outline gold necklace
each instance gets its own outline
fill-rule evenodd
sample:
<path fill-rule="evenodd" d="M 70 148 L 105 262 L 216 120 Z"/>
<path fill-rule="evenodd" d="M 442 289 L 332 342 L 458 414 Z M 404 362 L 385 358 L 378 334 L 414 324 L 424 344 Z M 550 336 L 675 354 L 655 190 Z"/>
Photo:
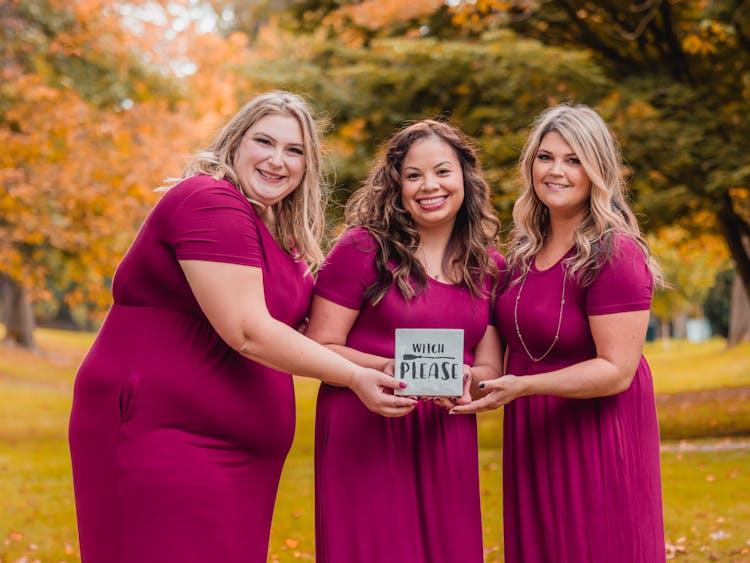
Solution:
<path fill-rule="evenodd" d="M 563 268 L 563 278 L 561 296 L 559 315 L 556 332 L 552 342 L 544 354 L 538 357 L 531 354 L 525 342 L 521 333 L 518 321 L 518 305 L 528 272 L 529 268 L 526 269 L 522 277 L 518 293 L 515 300 L 514 311 L 514 321 L 516 332 L 522 345 L 528 356 L 533 362 L 538 362 L 547 357 L 557 342 L 559 338 L 565 300 L 565 295 L 566 277 L 564 267 Z"/>

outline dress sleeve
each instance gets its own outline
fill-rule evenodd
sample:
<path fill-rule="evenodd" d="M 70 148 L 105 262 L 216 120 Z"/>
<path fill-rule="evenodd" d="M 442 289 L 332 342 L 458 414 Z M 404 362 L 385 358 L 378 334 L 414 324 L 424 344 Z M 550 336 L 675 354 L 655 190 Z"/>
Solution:
<path fill-rule="evenodd" d="M 344 307 L 357 310 L 361 309 L 365 301 L 364 293 L 377 279 L 377 273 L 375 265 L 376 249 L 376 243 L 368 232 L 360 227 L 354 227 L 344 232 L 326 257 L 317 275 L 314 291 L 315 295 L 322 297 Z"/>
<path fill-rule="evenodd" d="M 493 280 L 488 280 L 487 292 L 490 297 L 488 304 L 490 308 L 490 313 L 488 323 L 490 326 L 497 327 L 499 326 L 496 316 L 496 309 L 495 305 L 499 294 L 500 286 L 502 285 L 506 268 L 506 263 L 503 255 L 492 247 L 489 251 L 490 257 L 495 261 L 497 268 L 497 278 L 494 282 L 494 287 L 492 286 Z"/>
<path fill-rule="evenodd" d="M 653 290 L 653 278 L 646 262 L 646 258 L 642 250 L 634 240 L 624 236 L 619 236 L 614 240 L 612 257 L 602 268 L 593 282 L 586 290 L 585 305 L 587 315 L 600 315 L 645 310 L 650 309 Z"/>
<path fill-rule="evenodd" d="M 260 267 L 263 261 L 259 224 L 260 219 L 256 212 L 234 187 L 225 182 L 215 181 L 207 177 L 203 177 L 202 185 L 190 186 L 188 192 L 175 207 L 170 216 L 166 237 L 173 248 L 177 260 L 202 260 Z"/>

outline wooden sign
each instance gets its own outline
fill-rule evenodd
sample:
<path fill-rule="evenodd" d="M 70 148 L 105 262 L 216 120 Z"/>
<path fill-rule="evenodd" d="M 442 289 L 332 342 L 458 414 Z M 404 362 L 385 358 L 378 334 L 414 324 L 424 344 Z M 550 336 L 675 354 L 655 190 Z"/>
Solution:
<path fill-rule="evenodd" d="M 457 397 L 463 395 L 463 359 L 464 331 L 460 329 L 395 329 L 395 378 L 408 384 L 406 389 L 394 391 L 396 395 L 407 396 L 442 396 Z"/>

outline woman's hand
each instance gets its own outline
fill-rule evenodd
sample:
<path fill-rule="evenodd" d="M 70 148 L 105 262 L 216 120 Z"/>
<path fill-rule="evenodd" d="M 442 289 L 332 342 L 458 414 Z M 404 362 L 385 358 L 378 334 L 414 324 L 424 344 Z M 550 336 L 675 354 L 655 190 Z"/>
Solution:
<path fill-rule="evenodd" d="M 434 397 L 433 399 L 435 403 L 442 407 L 450 410 L 459 405 L 466 405 L 471 403 L 472 398 L 471 394 L 472 374 L 472 367 L 464 363 L 463 370 L 463 383 L 462 396 L 458 397 Z"/>
<path fill-rule="evenodd" d="M 393 389 L 405 389 L 405 384 L 396 380 L 393 376 L 373 369 L 360 367 L 352 381 L 350 388 L 359 398 L 366 407 L 373 412 L 388 417 L 399 417 L 410 413 L 417 406 L 417 401 L 409 397 L 402 397 L 393 395 Z"/>
<path fill-rule="evenodd" d="M 451 414 L 467 414 L 496 409 L 507 404 L 513 400 L 526 394 L 526 386 L 523 378 L 508 374 L 496 379 L 485 381 L 480 384 L 480 389 L 488 393 L 483 397 L 466 404 L 453 407 L 450 411 Z"/>

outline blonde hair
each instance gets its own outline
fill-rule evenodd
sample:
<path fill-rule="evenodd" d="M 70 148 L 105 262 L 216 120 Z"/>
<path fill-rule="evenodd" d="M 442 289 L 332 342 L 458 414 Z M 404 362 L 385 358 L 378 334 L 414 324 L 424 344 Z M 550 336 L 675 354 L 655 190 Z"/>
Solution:
<path fill-rule="evenodd" d="M 506 259 L 509 273 L 517 270 L 526 271 L 537 253 L 541 250 L 544 238 L 549 229 L 549 212 L 534 191 L 532 168 L 542 139 L 550 132 L 555 132 L 562 136 L 576 154 L 591 182 L 591 192 L 588 209 L 581 224 L 574 234 L 575 253 L 566 262 L 568 274 L 576 277 L 583 286 L 590 284 L 599 270 L 613 253 L 613 235 L 622 234 L 631 238 L 640 246 L 645 255 L 656 286 L 663 286 L 663 275 L 640 231 L 636 218 L 626 200 L 627 185 L 623 175 L 620 148 L 614 136 L 598 113 L 587 106 L 562 104 L 547 109 L 538 116 L 521 153 L 518 167 L 523 189 L 513 208 L 513 227 L 507 247 Z"/>
<path fill-rule="evenodd" d="M 420 238 L 410 214 L 404 208 L 401 197 L 401 167 L 411 146 L 419 140 L 433 136 L 449 145 L 455 151 L 463 173 L 464 200 L 458 212 L 444 258 L 443 268 L 447 273 L 449 281 L 466 286 L 473 295 L 484 296 L 483 284 L 486 276 L 497 278 L 496 262 L 489 253 L 489 248 L 497 246 L 500 225 L 491 208 L 489 188 L 484 178 L 480 161 L 472 140 L 456 127 L 448 123 L 426 119 L 410 125 L 395 133 L 386 144 L 384 156 L 375 165 L 361 188 L 352 195 L 346 205 L 345 218 L 347 226 L 361 225 L 367 229 L 377 242 L 376 267 L 379 279 L 366 291 L 366 297 L 374 304 L 381 300 L 393 282 L 406 300 L 414 297 L 416 293 L 411 281 L 416 281 L 418 289 L 425 288 L 428 274 L 415 255 L 420 243 Z M 397 263 L 393 272 L 389 266 L 390 259 Z"/>
<path fill-rule="evenodd" d="M 280 115 L 292 117 L 298 122 L 302 131 L 305 169 L 300 185 L 283 199 L 272 207 L 276 220 L 272 228 L 274 236 L 282 248 L 299 259 L 304 259 L 313 270 L 323 261 L 323 253 L 320 245 L 325 226 L 325 205 L 327 193 L 322 171 L 322 156 L 318 129 L 308 105 L 302 97 L 286 91 L 270 91 L 252 99 L 224 126 L 207 149 L 194 155 L 183 172 L 183 178 L 203 174 L 208 175 L 217 180 L 226 179 L 243 192 L 234 165 L 234 159 L 245 133 L 261 119 L 269 115 Z"/>

